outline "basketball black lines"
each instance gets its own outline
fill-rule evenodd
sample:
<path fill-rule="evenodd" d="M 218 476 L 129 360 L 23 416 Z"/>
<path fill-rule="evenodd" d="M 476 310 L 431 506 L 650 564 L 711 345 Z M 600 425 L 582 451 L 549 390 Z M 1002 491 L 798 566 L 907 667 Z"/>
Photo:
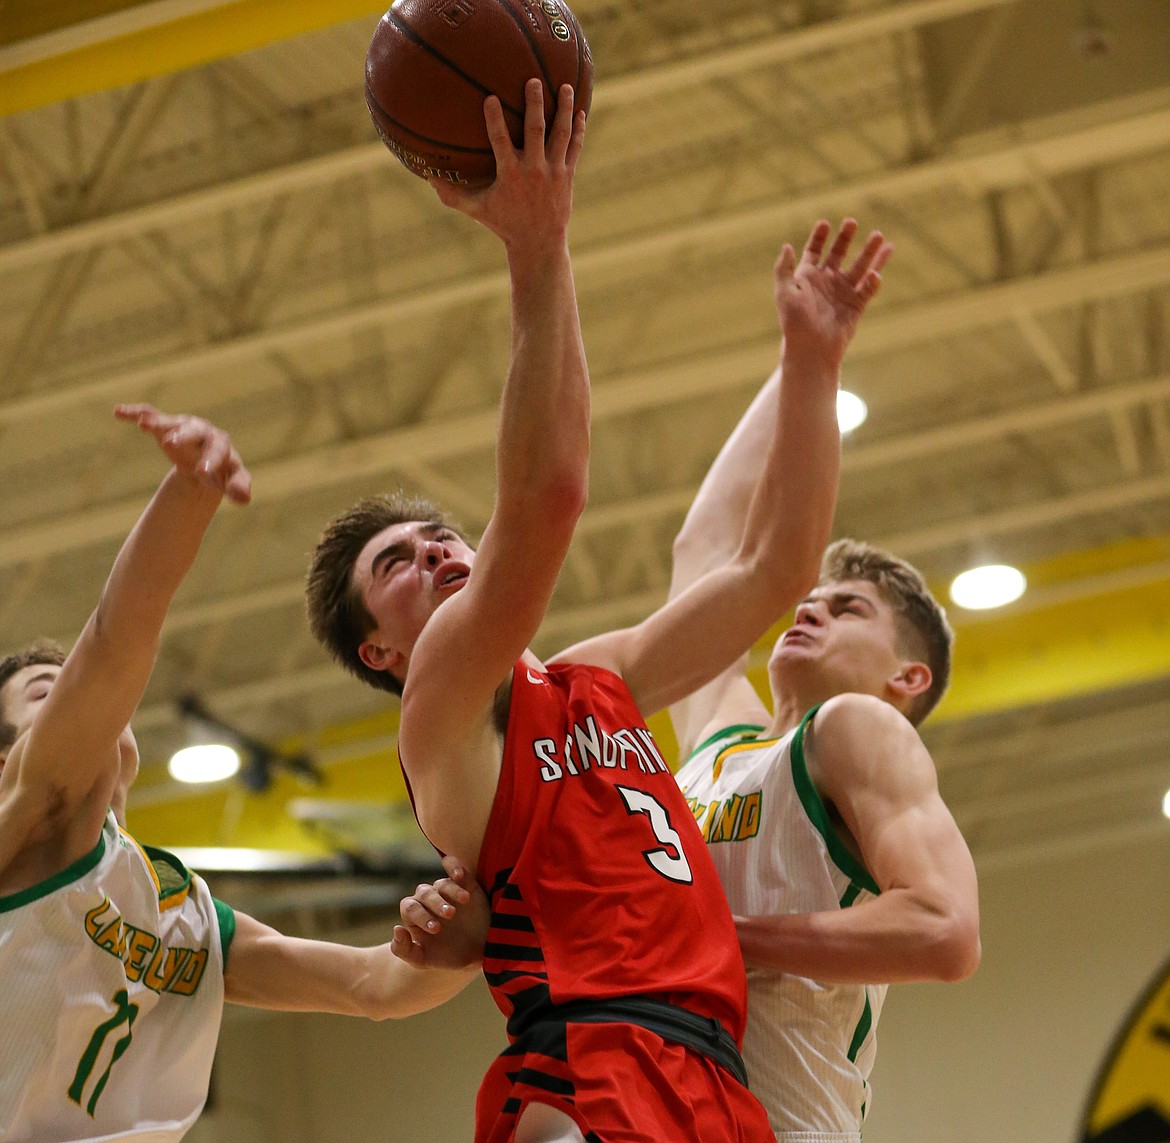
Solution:
<path fill-rule="evenodd" d="M 489 94 L 499 97 L 513 145 L 522 147 L 525 110 L 525 82 L 534 77 L 542 79 L 547 132 L 551 130 L 559 88 L 566 83 L 574 87 L 576 108 L 587 110 L 591 100 L 593 69 L 587 43 L 577 21 L 562 0 L 396 0 L 379 22 L 366 57 L 366 98 L 370 113 L 385 145 L 415 174 L 465 183 L 488 183 L 495 175 L 495 162 L 484 120 L 483 102 Z"/>

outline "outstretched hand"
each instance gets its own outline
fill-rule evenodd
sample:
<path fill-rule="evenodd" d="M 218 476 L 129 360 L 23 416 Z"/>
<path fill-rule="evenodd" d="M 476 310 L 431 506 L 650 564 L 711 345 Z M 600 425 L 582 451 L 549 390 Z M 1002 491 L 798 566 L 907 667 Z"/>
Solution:
<path fill-rule="evenodd" d="M 419 885 L 414 894 L 401 900 L 400 908 L 403 924 L 395 927 L 390 947 L 395 956 L 419 968 L 462 968 L 481 962 L 491 912 L 485 894 L 472 875 L 452 856 L 444 856 L 442 864 L 448 876 L 430 884 Z"/>
<path fill-rule="evenodd" d="M 500 100 L 494 95 L 485 99 L 484 116 L 496 164 L 496 179 L 486 187 L 468 188 L 437 177 L 429 180 L 443 204 L 463 212 L 501 237 L 510 250 L 563 241 L 571 211 L 573 176 L 585 137 L 585 111 L 574 112 L 574 91 L 569 84 L 559 88 L 554 121 L 546 141 L 543 86 L 539 79 L 529 79 L 525 86 L 525 116 L 523 146 L 517 150 L 511 139 Z"/>
<path fill-rule="evenodd" d="M 200 417 L 184 414 L 175 415 L 163 413 L 146 403 L 116 405 L 115 416 L 120 420 L 137 423 L 142 430 L 152 435 L 178 471 L 226 496 L 237 504 L 247 504 L 251 498 L 251 476 L 226 432 Z"/>
<path fill-rule="evenodd" d="M 811 352 L 838 365 L 855 333 L 862 313 L 880 288 L 882 269 L 894 250 L 879 231 L 871 232 L 860 254 L 847 270 L 842 265 L 858 227 L 855 219 L 846 218 L 823 261 L 824 248 L 832 229 L 827 221 L 818 221 L 809 237 L 798 263 L 792 245 L 785 244 L 774 268 L 775 298 L 778 315 L 788 349 Z"/>

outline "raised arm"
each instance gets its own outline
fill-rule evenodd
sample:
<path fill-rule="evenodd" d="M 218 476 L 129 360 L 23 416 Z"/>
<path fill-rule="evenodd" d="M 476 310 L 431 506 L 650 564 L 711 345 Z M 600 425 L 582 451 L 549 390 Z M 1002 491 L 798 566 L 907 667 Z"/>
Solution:
<path fill-rule="evenodd" d="M 774 268 L 775 298 L 782 333 L 781 360 L 711 465 L 673 546 L 670 598 L 678 596 L 708 572 L 735 557 L 758 489 L 767 498 L 756 506 L 775 515 L 778 550 L 784 554 L 775 568 L 778 596 L 789 598 L 784 611 L 815 583 L 821 554 L 829 536 L 841 462 L 835 404 L 841 363 L 866 304 L 874 295 L 891 248 L 875 232 L 850 271 L 842 275 L 838 269 L 858 226 L 846 218 L 823 266 L 820 261 L 831 229 L 823 219 L 812 229 L 798 265 L 791 247 L 785 244 Z M 710 683 L 671 706 L 671 717 L 684 754 L 719 724 L 768 720 L 767 710 L 746 678 L 746 654 Z"/>
<path fill-rule="evenodd" d="M 780 425 L 782 366 L 777 366 L 739 421 L 704 478 L 673 545 L 671 581 L 668 598 L 673 600 L 713 569 L 733 558 L 741 539 L 752 497 L 763 478 L 767 459 L 782 454 L 770 451 L 775 433 Z M 724 726 L 736 724 L 768 724 L 771 713 L 747 677 L 748 650 L 711 681 L 670 705 L 670 717 L 683 759 L 708 735 Z M 806 439 L 811 447 L 819 434 L 815 432 Z M 816 403 L 815 386 L 806 394 Z M 789 382 L 786 394 L 796 387 Z"/>
<path fill-rule="evenodd" d="M 745 963 L 827 982 L 882 983 L 917 980 L 959 980 L 974 972 L 980 960 L 978 893 L 974 865 L 961 833 L 939 795 L 933 761 L 913 728 L 893 707 L 874 697 L 850 694 L 833 698 L 819 710 L 806 735 L 805 750 L 812 782 L 843 823 L 881 894 L 849 907 L 825 912 L 735 918 Z"/>
<path fill-rule="evenodd" d="M 461 991 L 478 973 L 488 918 L 487 900 L 472 878 L 451 857 L 443 860 L 449 876 L 418 890 L 403 902 L 403 919 L 413 916 L 432 931 L 424 933 L 425 945 L 412 942 L 408 925 L 396 926 L 392 942 L 366 948 L 286 936 L 247 915 L 236 911 L 236 931 L 230 947 L 225 972 L 225 997 L 229 1002 L 268 1009 L 362 1016 L 376 1020 L 405 1017 L 438 1006 Z M 420 900 L 431 910 L 423 915 Z"/>
<path fill-rule="evenodd" d="M 25 735 L 13 746 L 0 781 L 0 870 L 32 836 L 57 838 L 62 858 L 85 854 L 96 842 L 118 778 L 118 740 L 140 700 L 153 668 L 161 629 L 170 601 L 193 562 L 204 533 L 224 495 L 241 504 L 251 499 L 251 479 L 226 433 L 199 417 L 166 415 L 147 405 L 118 406 L 115 414 L 153 436 L 173 465 L 120 550 L 99 601 Z"/>
<path fill-rule="evenodd" d="M 857 225 L 847 219 L 826 254 L 829 223 L 817 223 L 798 262 L 790 246 L 785 246 L 775 266 L 776 305 L 784 335 L 780 372 L 755 402 L 706 478 L 676 544 L 672 599 L 641 625 L 575 646 L 562 657 L 600 663 L 621 672 L 645 713 L 676 702 L 733 667 L 692 709 L 680 711 L 680 740 L 691 743 L 731 689 L 733 705 L 762 711 L 743 678 L 742 655 L 815 581 L 821 553 L 829 535 L 839 472 L 839 436 L 835 414 L 837 382 L 842 357 L 864 309 L 880 286 L 880 270 L 891 252 L 880 233 L 873 233 L 850 268 L 842 266 Z"/>
<path fill-rule="evenodd" d="M 589 384 L 567 241 L 573 175 L 584 137 L 584 114 L 574 115 L 571 87 L 561 88 L 554 126 L 546 142 L 540 82 L 529 81 L 523 151 L 513 149 L 498 100 L 486 100 L 485 115 L 497 165 L 497 180 L 485 190 L 471 191 L 436 182 L 440 198 L 490 228 L 505 244 L 511 283 L 512 329 L 511 361 L 502 398 L 498 431 L 496 503 L 465 587 L 434 613 L 413 650 L 403 697 L 400 745 L 424 826 L 437 845 L 446 832 L 431 814 L 435 805 L 446 805 L 455 772 L 477 804 L 489 802 L 497 778 L 481 765 L 496 691 L 539 628 L 586 497 L 589 447 Z M 456 835 L 482 833 L 482 824 L 455 822 Z"/>
<path fill-rule="evenodd" d="M 819 500 L 806 508 L 793 502 L 792 494 L 781 500 L 782 506 L 804 512 L 820 527 L 793 555 L 791 577 L 814 575 L 821 548 L 814 544 L 827 510 L 831 516 L 836 490 L 833 457 L 839 453 L 835 403 L 841 361 L 869 295 L 850 289 L 844 305 L 834 303 L 840 283 L 834 270 L 856 231 L 856 222 L 846 218 L 825 266 L 819 264 L 831 227 L 823 220 L 812 229 L 798 265 L 791 246 L 785 244 L 774 266 L 775 298 L 782 336 L 780 361 L 712 463 L 673 544 L 671 596 L 679 594 L 708 571 L 733 557 L 740 544 L 756 489 L 766 477 L 774 483 L 778 496 L 784 497 L 784 483 L 793 476 L 786 468 L 817 469 Z M 874 256 L 869 268 L 878 273 L 885 259 Z M 797 541 L 804 540 L 796 522 L 789 525 Z M 855 269 L 861 269 L 867 252 L 863 252 Z"/>

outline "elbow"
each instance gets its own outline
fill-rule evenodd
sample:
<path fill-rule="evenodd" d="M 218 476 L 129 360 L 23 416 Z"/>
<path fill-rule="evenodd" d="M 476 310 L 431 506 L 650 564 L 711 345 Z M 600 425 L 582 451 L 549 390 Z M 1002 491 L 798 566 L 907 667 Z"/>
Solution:
<path fill-rule="evenodd" d="M 588 495 L 588 477 L 583 473 L 570 471 L 548 479 L 533 494 L 539 501 L 539 517 L 551 525 L 562 527 L 571 535 L 586 506 Z"/>
<path fill-rule="evenodd" d="M 981 963 L 981 943 L 977 921 L 972 918 L 956 917 L 947 921 L 933 958 L 933 978 L 943 982 L 957 982 L 967 979 L 973 975 Z"/>
<path fill-rule="evenodd" d="M 688 515 L 675 538 L 672 547 L 672 560 L 675 565 L 688 565 L 695 562 L 710 560 L 711 543 L 700 534 L 702 530 L 692 524 L 692 517 Z"/>
<path fill-rule="evenodd" d="M 768 569 L 772 574 L 775 596 L 775 605 L 785 612 L 810 593 L 819 584 L 822 556 L 830 534 L 827 527 L 823 533 L 810 538 L 803 550 L 797 545 L 785 545 L 786 557 L 783 561 L 770 560 Z"/>
<path fill-rule="evenodd" d="M 681 530 L 676 536 L 672 544 L 671 557 L 673 567 L 678 567 L 690 558 L 696 547 Z"/>
<path fill-rule="evenodd" d="M 348 1014 L 365 1018 L 372 1022 L 380 1023 L 389 1020 L 398 1019 L 413 1014 L 415 1010 L 408 1007 L 394 990 L 378 986 L 373 979 L 360 982 L 352 994 Z"/>
<path fill-rule="evenodd" d="M 784 576 L 776 576 L 774 590 L 773 610 L 778 617 L 787 614 L 812 592 L 819 582 L 819 553 L 815 566 L 811 566 L 802 571 L 799 567 L 794 567 Z"/>
<path fill-rule="evenodd" d="M 821 575 L 822 558 L 829 538 L 828 529 L 826 529 L 823 543 L 819 544 L 814 550 L 810 551 L 809 557 L 799 569 L 794 573 L 795 595 L 797 600 L 803 599 L 807 595 L 819 584 Z"/>
<path fill-rule="evenodd" d="M 588 492 L 588 481 L 584 474 L 574 471 L 535 473 L 530 470 L 499 489 L 494 515 L 495 519 L 511 521 L 508 526 L 522 533 L 526 530 L 539 529 L 540 534 L 550 543 L 568 545 L 577 523 L 585 508 Z"/>
<path fill-rule="evenodd" d="M 748 551 L 741 549 L 739 561 L 745 576 L 753 584 L 752 595 L 758 603 L 760 616 L 769 627 L 788 612 L 815 587 L 819 576 L 819 562 L 815 567 L 807 563 L 776 558 L 765 547 Z"/>
<path fill-rule="evenodd" d="M 575 474 L 561 483 L 557 490 L 557 497 L 563 512 L 575 523 L 584 512 L 588 499 L 588 478 L 587 473 Z"/>
<path fill-rule="evenodd" d="M 108 586 L 102 592 L 95 610 L 91 614 L 82 636 L 95 652 L 102 655 L 107 655 L 119 649 L 116 629 L 117 625 L 116 616 L 110 616 L 111 609 L 116 610 L 116 604 L 111 602 Z"/>

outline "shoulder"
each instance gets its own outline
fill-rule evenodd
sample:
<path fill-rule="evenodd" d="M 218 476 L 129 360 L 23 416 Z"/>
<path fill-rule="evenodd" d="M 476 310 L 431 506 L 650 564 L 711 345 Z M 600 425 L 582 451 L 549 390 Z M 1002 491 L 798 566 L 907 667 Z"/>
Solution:
<path fill-rule="evenodd" d="M 622 677 L 624 657 L 633 629 L 628 628 L 609 632 L 584 640 L 561 651 L 548 660 L 549 667 L 575 665 L 602 669 Z"/>
<path fill-rule="evenodd" d="M 817 709 L 809 726 L 815 726 L 819 735 L 830 731 L 838 734 L 861 733 L 875 729 L 895 733 L 909 733 L 917 737 L 917 733 L 907 719 L 892 705 L 873 695 L 854 693 L 844 693 L 830 698 Z"/>
<path fill-rule="evenodd" d="M 876 780 L 889 781 L 897 775 L 906 777 L 924 765 L 934 770 L 916 729 L 896 708 L 875 696 L 849 693 L 832 697 L 818 709 L 806 728 L 804 743 L 810 769 L 818 785 L 834 787 L 843 782 Z"/>

